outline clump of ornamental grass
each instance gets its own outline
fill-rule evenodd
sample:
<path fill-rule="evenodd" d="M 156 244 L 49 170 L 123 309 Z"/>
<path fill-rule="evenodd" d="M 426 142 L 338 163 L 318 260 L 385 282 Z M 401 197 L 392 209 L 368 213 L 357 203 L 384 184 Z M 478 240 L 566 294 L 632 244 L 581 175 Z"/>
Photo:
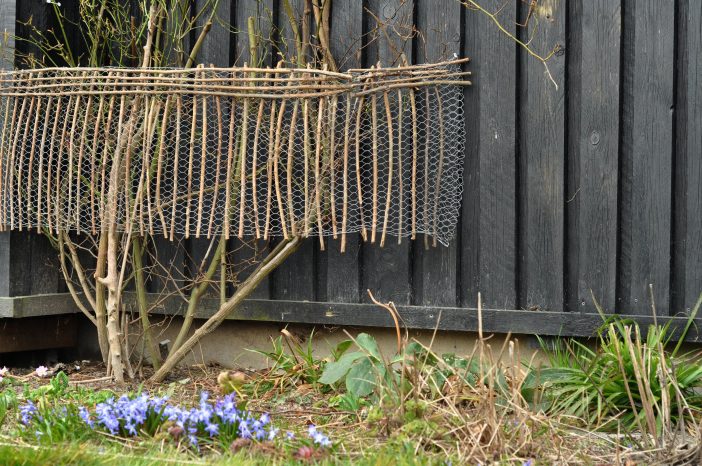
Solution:
<path fill-rule="evenodd" d="M 564 414 L 584 421 L 588 428 L 639 434 L 631 438 L 644 449 L 668 450 L 674 445 L 687 443 L 690 438 L 696 436 L 699 429 L 697 421 L 702 413 L 702 355 L 699 351 L 682 353 L 682 344 L 702 303 L 701 295 L 681 333 L 676 335 L 677 343 L 673 346 L 674 333 L 670 323 L 650 325 L 645 333 L 635 321 L 615 316 L 607 319 L 599 334 L 596 347 L 592 348 L 574 339 L 558 339 L 548 344 L 541 339 L 541 345 L 549 360 L 549 367 L 532 370 L 523 386 L 522 394 L 538 407 L 552 414 Z"/>

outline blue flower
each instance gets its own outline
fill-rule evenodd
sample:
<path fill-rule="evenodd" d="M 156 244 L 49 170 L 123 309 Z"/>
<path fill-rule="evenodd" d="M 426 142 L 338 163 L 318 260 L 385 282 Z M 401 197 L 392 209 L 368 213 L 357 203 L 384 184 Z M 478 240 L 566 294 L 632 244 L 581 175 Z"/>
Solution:
<path fill-rule="evenodd" d="M 219 429 L 218 425 L 211 423 L 210 423 L 206 425 L 205 430 L 209 433 L 210 437 L 213 437 L 219 434 Z"/>
<path fill-rule="evenodd" d="M 329 440 L 327 436 L 326 436 L 321 433 L 316 433 L 313 438 L 315 444 L 317 444 L 323 447 L 326 447 L 331 445 L 331 441 Z"/>
<path fill-rule="evenodd" d="M 36 407 L 32 401 L 28 401 L 26 404 L 20 407 L 20 411 L 21 421 L 24 425 L 28 425 L 34 418 L 38 411 L 37 407 Z"/>
<path fill-rule="evenodd" d="M 286 438 L 289 440 L 294 440 L 295 438 L 295 434 L 293 432 L 289 431 L 287 432 L 286 433 Z"/>
<path fill-rule="evenodd" d="M 94 428 L 94 421 L 91 419 L 89 411 L 83 406 L 82 405 L 79 409 L 79 414 L 81 418 L 89 427 Z"/>
<path fill-rule="evenodd" d="M 125 430 L 129 433 L 134 436 L 137 436 L 138 432 L 137 433 L 136 427 L 133 423 L 129 422 L 128 422 L 126 423 L 125 424 Z"/>
<path fill-rule="evenodd" d="M 271 441 L 275 439 L 279 431 L 279 429 L 277 428 L 271 428 L 268 433 L 268 440 Z"/>
<path fill-rule="evenodd" d="M 239 426 L 239 432 L 241 437 L 244 438 L 251 438 L 252 434 L 247 423 L 246 422 L 242 422 Z"/>

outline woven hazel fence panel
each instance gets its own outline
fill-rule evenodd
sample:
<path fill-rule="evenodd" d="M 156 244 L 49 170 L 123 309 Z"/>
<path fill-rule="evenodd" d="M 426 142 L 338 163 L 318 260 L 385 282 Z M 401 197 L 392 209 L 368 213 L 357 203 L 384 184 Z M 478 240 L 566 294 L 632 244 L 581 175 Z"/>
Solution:
<path fill-rule="evenodd" d="M 176 235 L 207 237 L 215 235 L 268 237 L 315 236 L 340 236 L 359 231 L 367 241 L 386 243 L 389 236 L 400 238 L 425 233 L 445 245 L 453 236 L 459 211 L 464 143 L 463 97 L 464 73 L 453 63 L 398 68 L 354 70 L 344 74 L 311 69 L 197 68 L 191 70 L 54 68 L 0 73 L 0 223 L 3 229 L 43 229 L 94 233 L 107 228 L 108 219 L 116 219 L 118 230 L 162 235 L 172 239 Z"/>

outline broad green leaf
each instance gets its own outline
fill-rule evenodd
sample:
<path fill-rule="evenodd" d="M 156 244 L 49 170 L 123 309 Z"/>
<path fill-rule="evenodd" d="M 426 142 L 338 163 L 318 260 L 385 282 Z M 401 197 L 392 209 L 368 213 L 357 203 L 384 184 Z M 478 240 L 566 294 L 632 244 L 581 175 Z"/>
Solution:
<path fill-rule="evenodd" d="M 356 342 L 359 347 L 364 350 L 375 359 L 379 361 L 382 359 L 377 343 L 373 337 L 365 333 L 360 333 L 356 338 Z"/>
<path fill-rule="evenodd" d="M 345 340 L 341 342 L 340 342 L 333 351 L 333 353 L 336 358 L 340 358 L 351 346 L 354 342 L 351 340 Z"/>
<path fill-rule="evenodd" d="M 366 396 L 373 392 L 377 379 L 376 373 L 370 358 L 365 358 L 361 360 L 350 369 L 346 377 L 346 386 L 348 391 L 357 396 Z"/>
<path fill-rule="evenodd" d="M 367 358 L 365 354 L 361 352 L 352 352 L 350 353 L 346 353 L 337 361 L 331 362 L 326 365 L 323 373 L 318 382 L 324 384 L 334 384 L 350 371 L 349 370 L 355 361 L 362 358 Z"/>

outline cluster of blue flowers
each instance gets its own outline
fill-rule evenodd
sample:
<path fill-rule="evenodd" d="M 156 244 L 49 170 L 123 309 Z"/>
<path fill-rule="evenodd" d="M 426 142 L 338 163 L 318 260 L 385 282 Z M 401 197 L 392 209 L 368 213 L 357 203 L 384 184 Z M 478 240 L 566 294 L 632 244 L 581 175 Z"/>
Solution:
<path fill-rule="evenodd" d="M 80 417 L 91 429 L 104 429 L 113 435 L 128 436 L 137 436 L 141 433 L 154 436 L 159 430 L 166 430 L 177 441 L 183 440 L 195 448 L 199 448 L 199 444 L 202 439 L 216 439 L 228 442 L 238 438 L 262 441 L 272 441 L 279 435 L 279 429 L 273 426 L 269 415 L 265 413 L 258 417 L 237 408 L 235 393 L 210 401 L 208 392 L 202 392 L 198 404 L 191 408 L 186 408 L 170 403 L 168 397 L 150 396 L 144 393 L 132 398 L 126 395 L 97 404 L 93 412 L 82 406 L 77 409 Z M 20 416 L 23 424 L 29 426 L 34 419 L 42 419 L 37 406 L 29 401 L 20 407 Z M 329 447 L 332 443 L 327 436 L 317 430 L 316 426 L 310 425 L 307 433 L 312 442 L 320 448 Z M 287 432 L 285 438 L 291 440 L 295 438 L 293 432 Z"/>
<path fill-rule="evenodd" d="M 38 412 L 38 408 L 36 406 L 32 401 L 28 401 L 28 402 L 20 407 L 20 417 L 21 421 L 25 426 L 30 424 L 33 419 L 34 419 Z"/>
<path fill-rule="evenodd" d="M 256 418 L 246 411 L 241 411 L 237 408 L 234 393 L 210 403 L 208 392 L 202 392 L 199 403 L 196 407 L 188 409 L 169 403 L 167 397 L 150 397 L 146 393 L 132 399 L 125 395 L 117 399 L 110 399 L 96 406 L 94 416 L 85 408 L 80 408 L 80 415 L 85 422 L 92 427 L 99 425 L 114 435 L 127 435 L 136 436 L 142 431 L 152 435 L 164 423 L 169 422 L 178 427 L 192 446 L 198 447 L 198 438 L 223 436 L 230 438 L 243 438 L 259 440 L 273 440 L 279 431 L 271 425 L 268 413 Z"/>
<path fill-rule="evenodd" d="M 321 447 L 326 447 L 331 446 L 331 442 L 327 436 L 322 433 L 318 431 L 315 425 L 312 424 L 308 426 L 308 433 L 309 437 L 313 440 L 313 442 Z"/>

